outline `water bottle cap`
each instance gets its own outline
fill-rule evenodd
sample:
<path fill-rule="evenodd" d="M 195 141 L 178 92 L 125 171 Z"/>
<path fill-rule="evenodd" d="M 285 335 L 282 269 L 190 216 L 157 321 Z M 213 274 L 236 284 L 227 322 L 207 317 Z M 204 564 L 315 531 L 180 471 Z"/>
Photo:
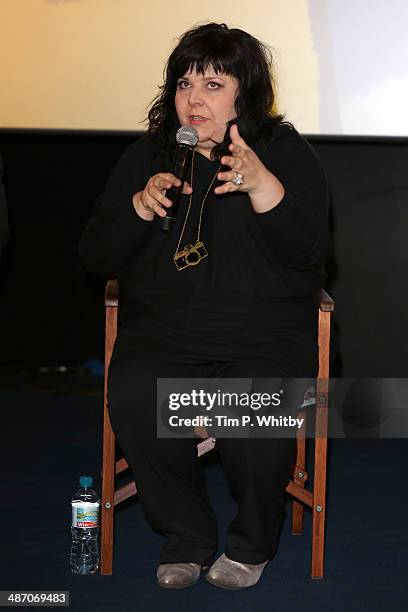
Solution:
<path fill-rule="evenodd" d="M 91 487 L 93 483 L 93 478 L 90 476 L 81 476 L 79 480 L 79 483 L 81 487 Z"/>

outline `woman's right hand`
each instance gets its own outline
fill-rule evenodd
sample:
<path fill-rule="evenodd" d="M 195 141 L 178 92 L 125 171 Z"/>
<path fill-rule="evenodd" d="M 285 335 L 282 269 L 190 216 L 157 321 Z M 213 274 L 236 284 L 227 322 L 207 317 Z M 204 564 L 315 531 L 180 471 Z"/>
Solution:
<path fill-rule="evenodd" d="M 165 217 L 167 213 L 165 209 L 171 206 L 172 202 L 164 196 L 165 191 L 173 186 L 178 187 L 182 182 L 171 173 L 157 173 L 149 179 L 144 190 L 134 194 L 132 198 L 133 205 L 137 214 L 143 219 L 147 221 L 153 221 L 155 213 L 161 217 Z M 190 195 L 193 191 L 189 183 L 184 182 L 183 189 L 183 194 Z"/>

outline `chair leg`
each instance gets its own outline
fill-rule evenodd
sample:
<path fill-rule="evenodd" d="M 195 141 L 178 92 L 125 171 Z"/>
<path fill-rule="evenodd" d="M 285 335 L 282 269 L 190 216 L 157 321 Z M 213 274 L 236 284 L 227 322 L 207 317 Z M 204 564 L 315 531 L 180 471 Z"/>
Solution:
<path fill-rule="evenodd" d="M 297 416 L 304 419 L 301 427 L 297 432 L 297 454 L 296 465 L 305 471 L 306 469 L 306 444 L 305 433 L 306 413 L 301 411 Z M 292 529 L 291 531 L 292 535 L 301 535 L 303 530 L 304 507 L 303 503 L 293 499 L 292 506 Z M 305 482 L 303 481 L 295 475 L 295 480 L 297 485 L 303 488 L 305 487 Z"/>
<path fill-rule="evenodd" d="M 108 408 L 108 372 L 113 348 L 117 333 L 118 295 L 118 287 L 116 281 L 108 281 L 105 297 L 105 346 L 104 391 L 103 428 L 103 448 L 101 516 L 101 565 L 100 572 L 104 575 L 111 575 L 113 562 L 113 539 L 114 517 L 114 492 L 116 468 L 115 453 L 115 437 L 110 422 Z"/>
<path fill-rule="evenodd" d="M 313 503 L 312 542 L 312 566 L 311 577 L 315 579 L 323 578 L 324 566 L 325 515 L 326 507 L 326 475 L 327 453 L 327 396 L 324 403 L 316 408 L 316 427 L 315 450 L 315 464 L 313 490 L 314 490 Z"/>
<path fill-rule="evenodd" d="M 115 438 L 110 423 L 106 405 L 105 403 L 104 418 L 103 451 L 102 495 L 101 504 L 101 575 L 112 575 L 113 553 L 113 534 L 114 512 L 114 491 L 115 469 Z"/>

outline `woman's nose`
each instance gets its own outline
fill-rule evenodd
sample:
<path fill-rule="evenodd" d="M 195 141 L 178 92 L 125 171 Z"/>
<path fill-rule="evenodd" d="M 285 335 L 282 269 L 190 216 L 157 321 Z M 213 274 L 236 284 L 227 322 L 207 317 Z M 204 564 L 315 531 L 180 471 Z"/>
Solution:
<path fill-rule="evenodd" d="M 200 92 L 201 91 L 197 88 L 192 87 L 190 90 L 189 95 L 189 103 L 191 106 L 200 105 L 202 104 L 202 98 Z"/>

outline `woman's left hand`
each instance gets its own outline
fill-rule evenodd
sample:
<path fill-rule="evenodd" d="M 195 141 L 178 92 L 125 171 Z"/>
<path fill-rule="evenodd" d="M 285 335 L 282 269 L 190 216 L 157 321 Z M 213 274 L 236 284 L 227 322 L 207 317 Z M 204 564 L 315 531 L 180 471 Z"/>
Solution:
<path fill-rule="evenodd" d="M 226 182 L 222 185 L 218 186 L 213 190 L 217 195 L 238 191 L 244 192 L 248 193 L 252 204 L 256 212 L 264 212 L 276 206 L 281 200 L 285 191 L 282 184 L 265 166 L 256 154 L 247 144 L 240 135 L 237 124 L 233 124 L 230 129 L 231 144 L 229 146 L 232 156 L 223 156 L 220 160 L 222 164 L 231 168 L 230 171 L 219 172 L 217 176 L 219 180 Z M 232 181 L 238 177 L 242 177 L 242 183 L 238 185 Z"/>

